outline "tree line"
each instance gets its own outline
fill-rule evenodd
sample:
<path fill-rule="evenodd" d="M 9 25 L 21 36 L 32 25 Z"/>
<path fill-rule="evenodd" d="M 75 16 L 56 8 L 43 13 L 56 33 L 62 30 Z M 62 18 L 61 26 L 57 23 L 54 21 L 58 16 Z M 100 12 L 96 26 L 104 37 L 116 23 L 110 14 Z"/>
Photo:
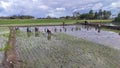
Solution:
<path fill-rule="evenodd" d="M 120 22 L 120 12 L 117 17 L 116 17 L 114 21 L 116 22 Z"/>
<path fill-rule="evenodd" d="M 109 19 L 111 15 L 111 11 L 101 10 L 101 9 L 97 12 L 93 12 L 93 10 L 91 10 L 87 13 L 80 14 L 80 12 L 73 12 L 73 16 L 60 17 L 60 18 L 71 19 Z"/>
<path fill-rule="evenodd" d="M 0 17 L 0 19 L 33 19 L 34 17 L 35 16 L 25 15 L 12 15 L 14 16 L 4 17 Z"/>
<path fill-rule="evenodd" d="M 87 13 L 85 13 L 81 14 L 81 13 L 77 11 L 75 12 L 73 12 L 73 16 L 65 16 L 59 18 L 61 19 L 76 19 L 74 20 L 78 19 L 76 20 L 89 19 L 89 20 L 96 19 L 109 19 L 111 15 L 111 11 L 103 10 L 100 9 L 99 11 L 95 12 L 92 10 L 91 10 Z M 34 19 L 35 17 L 34 16 L 26 15 L 12 15 L 14 16 L 4 17 L 0 17 L 0 19 Z M 53 17 L 55 18 L 48 16 L 44 18 L 36 18 L 39 19 L 60 19 L 58 18 L 57 18 Z M 115 19 L 118 20 L 118 18 Z"/>

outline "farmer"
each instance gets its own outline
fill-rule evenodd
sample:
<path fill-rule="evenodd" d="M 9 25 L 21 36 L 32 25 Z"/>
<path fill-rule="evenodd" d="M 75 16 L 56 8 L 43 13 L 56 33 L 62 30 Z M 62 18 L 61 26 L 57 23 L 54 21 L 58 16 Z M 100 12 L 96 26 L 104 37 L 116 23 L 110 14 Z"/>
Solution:
<path fill-rule="evenodd" d="M 65 22 L 63 22 L 63 28 L 65 28 Z"/>
<path fill-rule="evenodd" d="M 50 34 L 51 34 L 51 32 L 48 28 L 47 30 L 47 33 Z"/>
<path fill-rule="evenodd" d="M 27 27 L 27 34 L 29 38 L 31 35 L 31 31 L 29 27 Z"/>
<path fill-rule="evenodd" d="M 36 26 L 35 28 L 35 32 L 38 32 L 39 30 Z"/>
<path fill-rule="evenodd" d="M 35 28 L 35 37 L 38 37 L 39 35 L 39 31 L 38 33 L 39 30 L 36 26 Z"/>
<path fill-rule="evenodd" d="M 48 34 L 47 39 L 50 40 L 51 40 L 51 32 L 48 28 L 47 31 Z"/>
<path fill-rule="evenodd" d="M 54 32 L 57 32 L 57 29 L 55 27 Z"/>
<path fill-rule="evenodd" d="M 16 31 L 19 30 L 19 27 L 16 27 L 15 29 Z"/>
<path fill-rule="evenodd" d="M 31 32 L 30 28 L 28 26 L 27 28 L 27 32 Z"/>
<path fill-rule="evenodd" d="M 85 21 L 85 25 L 88 25 L 88 21 Z"/>
<path fill-rule="evenodd" d="M 65 26 L 65 22 L 63 22 L 63 26 Z"/>
<path fill-rule="evenodd" d="M 60 29 L 60 32 L 62 32 L 62 29 Z"/>

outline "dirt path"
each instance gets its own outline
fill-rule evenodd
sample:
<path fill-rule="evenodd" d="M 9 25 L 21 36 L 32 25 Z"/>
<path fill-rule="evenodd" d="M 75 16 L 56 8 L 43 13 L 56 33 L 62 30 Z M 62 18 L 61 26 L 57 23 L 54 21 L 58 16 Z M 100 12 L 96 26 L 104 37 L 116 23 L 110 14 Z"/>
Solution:
<path fill-rule="evenodd" d="M 15 32 L 13 28 L 14 27 L 10 27 L 10 34 L 8 44 L 8 49 L 5 53 L 5 58 L 3 62 L 3 64 L 4 68 L 19 68 L 18 65 L 17 59 L 14 46 L 15 42 L 14 43 L 15 39 L 15 34 L 14 36 Z"/>

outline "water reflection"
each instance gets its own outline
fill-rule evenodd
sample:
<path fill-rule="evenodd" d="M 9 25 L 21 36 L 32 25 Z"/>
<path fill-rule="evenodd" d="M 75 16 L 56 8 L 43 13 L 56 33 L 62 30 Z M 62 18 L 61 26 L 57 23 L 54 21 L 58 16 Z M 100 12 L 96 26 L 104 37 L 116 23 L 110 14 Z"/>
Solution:
<path fill-rule="evenodd" d="M 87 25 L 85 25 L 84 28 L 88 30 L 89 30 L 89 26 Z"/>
<path fill-rule="evenodd" d="M 72 33 L 73 32 L 73 28 L 71 28 Z"/>
<path fill-rule="evenodd" d="M 50 40 L 51 40 L 51 34 L 48 34 L 47 39 Z"/>
<path fill-rule="evenodd" d="M 54 32 L 57 32 L 57 29 L 55 27 Z"/>
<path fill-rule="evenodd" d="M 32 34 L 31 32 L 27 32 L 27 36 L 29 37 L 33 35 Z"/>
<path fill-rule="evenodd" d="M 53 34 L 58 33 L 62 32 L 61 33 L 69 34 L 75 36 L 76 36 L 87 39 L 91 41 L 92 41 L 96 42 L 101 43 L 105 42 L 106 45 L 112 45 L 110 46 L 114 45 L 114 44 L 119 46 L 120 42 L 120 33 L 116 33 L 109 31 L 103 31 L 100 26 L 93 27 L 85 25 L 76 25 L 78 26 L 74 25 L 70 25 L 72 26 L 65 26 L 63 29 L 63 26 L 47 26 L 33 27 L 19 27 L 19 30 L 26 32 L 27 32 L 28 37 L 29 37 L 33 34 L 35 34 L 34 36 L 38 37 L 39 35 L 40 37 L 40 31 L 43 35 L 44 34 L 45 37 L 49 40 L 51 40 L 51 38 Z M 114 43 L 109 43 L 112 41 L 110 40 L 115 40 L 111 42 L 113 42 Z M 46 30 L 48 29 L 52 29 L 50 31 Z M 52 32 L 52 35 L 51 34 Z"/>
<path fill-rule="evenodd" d="M 95 26 L 95 30 L 97 30 L 97 28 L 99 27 Z"/>
<path fill-rule="evenodd" d="M 28 34 L 28 36 L 32 35 L 30 34 L 34 32 L 36 38 L 37 37 L 38 37 L 41 31 L 42 32 L 47 33 L 48 29 L 52 32 L 54 33 L 61 32 L 68 32 L 66 31 L 70 32 L 69 31 L 73 32 L 76 31 L 74 32 L 78 31 L 81 32 L 83 30 L 90 31 L 94 29 L 96 30 L 93 30 L 99 33 L 101 32 L 101 27 L 97 26 L 95 27 L 91 27 L 87 25 L 82 26 L 76 25 L 78 26 L 74 25 L 76 26 L 65 26 L 63 29 L 63 26 L 49 26 L 35 27 L 26 27 L 26 31 Z M 16 30 L 18 29 L 20 28 L 16 28 Z"/>
<path fill-rule="evenodd" d="M 47 29 L 45 27 L 44 32 L 47 32 Z"/>
<path fill-rule="evenodd" d="M 81 30 L 81 28 L 78 29 Z"/>
<path fill-rule="evenodd" d="M 67 30 L 67 28 L 64 28 L 65 33 Z"/>
<path fill-rule="evenodd" d="M 60 32 L 62 32 L 62 29 L 60 29 Z"/>
<path fill-rule="evenodd" d="M 99 34 L 101 30 L 101 29 L 99 26 L 98 31 Z"/>
<path fill-rule="evenodd" d="M 76 27 L 75 30 L 78 31 L 78 27 Z"/>
<path fill-rule="evenodd" d="M 100 33 L 101 28 L 101 24 L 98 24 L 98 33 Z"/>

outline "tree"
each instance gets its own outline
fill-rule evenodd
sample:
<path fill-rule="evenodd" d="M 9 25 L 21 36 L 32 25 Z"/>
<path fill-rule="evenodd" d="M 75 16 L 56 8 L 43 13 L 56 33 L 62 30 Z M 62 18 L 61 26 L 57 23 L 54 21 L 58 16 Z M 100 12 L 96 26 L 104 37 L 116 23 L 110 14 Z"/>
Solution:
<path fill-rule="evenodd" d="M 103 13 L 103 19 L 109 19 L 111 15 L 111 12 L 109 11 L 104 10 Z"/>
<path fill-rule="evenodd" d="M 9 18 L 11 19 L 18 19 L 20 18 L 16 15 L 14 15 Z"/>
<path fill-rule="evenodd" d="M 90 14 L 81 14 L 80 17 L 80 19 L 89 19 L 88 16 Z"/>
<path fill-rule="evenodd" d="M 116 17 L 114 21 L 116 22 L 120 22 L 120 12 L 117 17 Z"/>
<path fill-rule="evenodd" d="M 99 19 L 99 16 L 98 12 L 95 12 L 94 15 L 94 19 Z"/>
<path fill-rule="evenodd" d="M 20 15 L 22 16 L 18 15 L 14 15 L 9 18 L 11 19 L 28 19 L 35 18 L 33 16 L 25 15 Z"/>
<path fill-rule="evenodd" d="M 68 19 L 72 18 L 69 16 L 64 17 L 67 19 Z"/>
<path fill-rule="evenodd" d="M 107 19 L 106 18 L 107 11 L 105 9 L 103 12 L 103 19 Z"/>
<path fill-rule="evenodd" d="M 102 18 L 103 13 L 101 9 L 99 11 L 99 19 L 103 19 Z"/>
<path fill-rule="evenodd" d="M 93 10 L 90 10 L 88 16 L 89 19 L 93 19 L 94 17 L 94 15 Z"/>
<path fill-rule="evenodd" d="M 51 16 L 48 15 L 46 18 L 47 19 L 51 19 Z"/>
<path fill-rule="evenodd" d="M 75 19 L 79 19 L 80 15 L 81 14 L 77 11 L 75 12 L 73 12 L 73 18 Z"/>

